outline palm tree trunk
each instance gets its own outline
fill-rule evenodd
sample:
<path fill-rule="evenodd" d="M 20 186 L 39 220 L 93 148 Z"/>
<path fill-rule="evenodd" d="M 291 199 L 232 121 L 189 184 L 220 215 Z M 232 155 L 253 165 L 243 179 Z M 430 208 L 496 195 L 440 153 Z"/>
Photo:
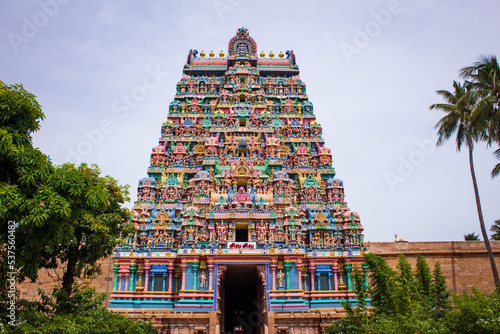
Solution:
<path fill-rule="evenodd" d="M 498 286 L 499 278 L 496 266 L 495 261 L 491 247 L 486 230 L 484 222 L 478 189 L 474 168 L 473 161 L 473 152 L 472 141 L 469 133 L 467 133 L 467 142 L 469 150 L 469 160 L 471 175 L 473 183 L 474 190 L 477 209 L 478 214 L 480 223 L 481 230 L 484 241 L 489 257 L 494 279 L 495 286 Z"/>

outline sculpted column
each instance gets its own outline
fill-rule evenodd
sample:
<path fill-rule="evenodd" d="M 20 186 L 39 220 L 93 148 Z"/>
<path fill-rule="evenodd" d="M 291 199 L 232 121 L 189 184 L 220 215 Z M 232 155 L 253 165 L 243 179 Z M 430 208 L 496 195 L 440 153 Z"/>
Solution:
<path fill-rule="evenodd" d="M 368 288 L 368 276 L 369 266 L 365 263 L 362 264 L 363 278 L 363 283 L 364 281 L 365 288 Z"/>
<path fill-rule="evenodd" d="M 311 291 L 315 291 L 315 282 L 314 284 L 315 276 L 315 266 L 314 264 L 310 264 L 309 266 L 311 285 Z"/>
<path fill-rule="evenodd" d="M 200 264 L 198 262 L 194 262 L 192 263 L 193 277 L 193 290 L 197 290 L 197 274 Z"/>
<path fill-rule="evenodd" d="M 207 290 L 213 290 L 213 272 L 214 266 L 213 262 L 209 262 L 207 266 L 209 273 L 209 281 L 208 285 Z"/>
<path fill-rule="evenodd" d="M 144 266 L 145 276 L 144 291 L 148 291 L 149 289 L 149 275 L 151 267 L 151 266 L 147 261 Z"/>
<path fill-rule="evenodd" d="M 352 290 L 352 281 L 351 276 L 352 264 L 350 263 L 346 263 L 344 266 L 347 276 L 347 289 L 348 291 Z"/>
<path fill-rule="evenodd" d="M 287 261 L 285 263 L 284 261 L 284 266 L 286 274 L 286 290 L 290 290 L 290 276 L 291 262 Z"/>
<path fill-rule="evenodd" d="M 168 264 L 168 271 L 169 279 L 168 292 L 172 292 L 172 283 L 173 277 L 174 265 L 175 264 L 172 263 Z"/>
<path fill-rule="evenodd" d="M 181 278 L 181 290 L 185 290 L 185 279 L 187 267 L 188 267 L 184 259 L 183 262 L 181 264 L 182 275 Z"/>
<path fill-rule="evenodd" d="M 137 269 L 137 265 L 135 263 L 131 263 L 129 267 L 130 275 L 130 282 L 129 286 L 128 291 L 134 291 L 134 287 L 135 273 Z"/>
<path fill-rule="evenodd" d="M 118 291 L 119 289 L 119 279 L 120 281 L 119 273 L 118 273 L 120 268 L 119 264 L 114 263 L 116 264 L 113 265 L 114 277 L 114 285 L 113 289 L 114 291 Z"/>
<path fill-rule="evenodd" d="M 302 262 L 300 261 L 299 260 L 296 264 L 296 266 L 298 274 L 298 289 L 301 290 L 303 289 L 302 284 Z"/>
<path fill-rule="evenodd" d="M 334 291 L 338 291 L 338 263 L 336 262 L 334 262 L 332 266 L 334 282 Z"/>
<path fill-rule="evenodd" d="M 272 260 L 272 261 L 270 265 L 272 274 L 272 290 L 276 290 L 276 271 L 277 265 L 276 260 Z"/>

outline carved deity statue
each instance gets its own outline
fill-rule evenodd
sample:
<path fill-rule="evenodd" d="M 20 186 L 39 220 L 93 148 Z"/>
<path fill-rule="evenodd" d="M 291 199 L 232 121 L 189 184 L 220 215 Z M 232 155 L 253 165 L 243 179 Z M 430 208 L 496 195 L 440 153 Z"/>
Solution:
<path fill-rule="evenodd" d="M 284 285 L 284 276 L 285 276 L 282 270 L 280 270 L 277 275 L 278 285 L 279 287 L 283 287 Z"/>

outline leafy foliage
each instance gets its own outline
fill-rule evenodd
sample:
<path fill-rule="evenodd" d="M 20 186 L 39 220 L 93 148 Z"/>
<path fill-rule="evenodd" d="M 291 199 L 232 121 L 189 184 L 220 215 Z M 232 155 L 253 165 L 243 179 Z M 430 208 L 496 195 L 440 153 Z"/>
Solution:
<path fill-rule="evenodd" d="M 430 269 L 425 260 L 420 254 L 417 255 L 416 272 L 415 277 L 417 282 L 417 286 L 418 292 L 422 298 L 429 298 L 430 294 L 432 281 L 432 277 L 430 273 Z"/>
<path fill-rule="evenodd" d="M 34 95 L 28 92 L 20 85 L 6 85 L 0 81 L 0 218 L 2 230 L 0 244 L 1 256 L 6 259 L 6 238 L 9 221 L 15 221 L 18 226 L 15 230 L 17 279 L 21 281 L 25 278 L 36 280 L 39 268 L 57 268 L 61 263 L 65 265 L 62 286 L 70 297 L 74 278 L 89 276 L 100 272 L 96 262 L 100 258 L 110 255 L 117 242 L 121 232 L 128 233 L 127 227 L 123 230 L 122 221 L 129 218 L 128 210 L 120 206 L 128 199 L 128 186 L 120 186 L 116 180 L 109 176 L 101 176 L 98 166 L 83 164 L 78 166 L 68 163 L 58 166 L 54 165 L 46 155 L 32 146 L 32 133 L 40 128 L 40 122 L 45 117 Z M 3 294 L 7 286 L 6 268 L 3 264 L 0 268 L 0 289 Z"/>
<path fill-rule="evenodd" d="M 432 314 L 435 318 L 439 318 L 443 316 L 447 310 L 449 310 L 451 305 L 450 300 L 451 292 L 447 288 L 446 279 L 442 273 L 440 263 L 436 262 L 434 267 L 431 287 L 430 290 L 430 304 Z"/>
<path fill-rule="evenodd" d="M 363 286 L 361 275 L 356 271 L 354 275 L 358 304 L 355 308 L 347 302 L 343 303 L 347 316 L 338 320 L 326 328 L 327 333 L 353 334 L 358 333 L 385 334 L 418 333 L 453 334 L 500 333 L 500 290 L 489 294 L 482 293 L 473 288 L 472 293 L 452 296 L 446 286 L 446 280 L 442 273 L 440 264 L 436 261 L 432 275 L 426 262 L 419 254 L 417 258 L 417 268 L 414 275 L 405 257 L 400 256 L 397 271 L 391 271 L 383 259 L 376 255 L 370 254 L 365 254 L 365 262 L 370 265 L 371 275 L 371 286 L 367 289 Z M 366 303 L 367 291 L 376 297 L 377 302 L 372 304 L 373 308 L 368 308 Z M 379 293 L 389 293 L 388 298 L 380 298 Z"/>
<path fill-rule="evenodd" d="M 467 241 L 476 241 L 480 240 L 478 235 L 473 232 L 474 233 L 465 234 L 464 236 L 464 240 Z"/>
<path fill-rule="evenodd" d="M 40 123 L 45 117 L 34 95 L 28 92 L 20 85 L 6 85 L 0 81 L 0 276 L 0 295 L 4 301 L 8 299 L 10 272 L 16 272 L 15 278 L 21 283 L 25 278 L 35 280 L 41 268 L 65 267 L 60 288 L 56 288 L 51 296 L 41 293 L 41 303 L 18 302 L 17 314 L 21 323 L 14 328 L 10 327 L 6 332 L 13 333 L 153 333 L 151 325 L 126 319 L 106 310 L 101 305 L 105 297 L 92 290 L 79 288 L 73 293 L 75 278 L 88 277 L 100 272 L 96 261 L 109 255 L 117 244 L 121 235 L 126 236 L 132 229 L 122 222 L 129 219 L 129 211 L 121 206 L 128 198 L 128 186 L 120 186 L 116 180 L 109 176 L 101 176 L 98 166 L 83 164 L 79 166 L 68 163 L 58 166 L 32 144 L 32 133 L 40 128 Z M 15 224 L 15 265 L 8 264 L 8 230 Z M 8 303 L 0 303 L 0 314 L 5 321 Z M 8 325 L 0 328 L 5 332 Z"/>
<path fill-rule="evenodd" d="M 413 273 L 412 268 L 404 256 L 400 255 L 396 271 L 392 270 L 381 257 L 373 254 L 365 254 L 364 259 L 370 269 L 370 286 L 367 290 L 361 285 L 356 284 L 356 292 L 358 296 L 358 304 L 355 308 L 344 301 L 343 305 L 346 311 L 346 317 L 335 321 L 332 325 L 327 327 L 327 333 L 356 333 L 444 333 L 445 326 L 441 321 L 443 314 L 436 311 L 438 307 L 433 304 L 439 304 L 439 310 L 447 309 L 448 305 L 442 298 L 438 303 L 433 300 L 437 296 L 449 300 L 449 293 L 444 282 L 444 278 L 439 270 L 435 270 L 432 277 L 426 261 L 419 255 L 417 259 L 417 271 Z M 367 296 L 366 291 L 370 293 L 372 309 L 366 308 L 366 302 L 362 303 Z M 359 273 L 353 276 L 358 279 Z"/>
<path fill-rule="evenodd" d="M 500 220 L 496 220 L 494 224 L 491 227 L 490 231 L 493 232 L 492 237 L 491 235 L 492 240 L 500 240 Z"/>
<path fill-rule="evenodd" d="M 464 293 L 460 295 L 454 295 L 453 300 L 454 308 L 446 313 L 444 317 L 444 321 L 448 329 L 449 333 L 462 333 L 466 334 L 485 333 L 500 333 L 500 293 L 497 292 L 489 294 L 485 294 L 473 288 L 471 294 Z"/>
<path fill-rule="evenodd" d="M 72 296 L 67 299 L 67 292 L 63 289 L 56 288 L 50 296 L 39 290 L 40 302 L 22 302 L 19 313 L 19 322 L 15 327 L 4 323 L 0 329 L 0 333 L 29 334 L 41 333 L 68 334 L 78 333 L 87 334 L 99 333 L 112 334 L 152 334 L 157 332 L 152 326 L 150 322 L 136 321 L 129 319 L 122 315 L 108 311 L 102 306 L 106 297 L 105 293 L 97 293 L 94 288 L 75 286 Z M 59 300 L 64 300 L 63 304 Z"/>

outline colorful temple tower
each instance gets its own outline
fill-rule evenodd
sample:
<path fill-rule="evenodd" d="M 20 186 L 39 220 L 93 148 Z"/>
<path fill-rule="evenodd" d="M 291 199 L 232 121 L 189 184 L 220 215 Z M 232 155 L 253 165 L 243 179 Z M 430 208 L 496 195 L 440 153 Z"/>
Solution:
<path fill-rule="evenodd" d="M 367 269 L 362 263 L 363 229 L 358 214 L 348 208 L 345 198 L 343 182 L 335 177 L 331 152 L 324 144 L 321 125 L 316 121 L 312 104 L 306 94 L 306 85 L 301 81 L 294 51 L 266 58 L 262 51 L 258 56 L 256 43 L 244 27 L 229 41 L 227 58 L 222 51 L 218 57 L 191 49 L 166 120 L 162 125 L 159 143 L 152 151 L 148 176 L 139 181 L 138 198 L 132 210 L 136 233 L 114 252 L 114 289 L 109 306 L 133 317 L 151 319 L 164 333 L 222 333 L 289 333 L 318 332 L 333 319 L 333 309 L 341 309 L 341 300 L 354 300 L 352 270 L 357 265 L 366 277 Z"/>

